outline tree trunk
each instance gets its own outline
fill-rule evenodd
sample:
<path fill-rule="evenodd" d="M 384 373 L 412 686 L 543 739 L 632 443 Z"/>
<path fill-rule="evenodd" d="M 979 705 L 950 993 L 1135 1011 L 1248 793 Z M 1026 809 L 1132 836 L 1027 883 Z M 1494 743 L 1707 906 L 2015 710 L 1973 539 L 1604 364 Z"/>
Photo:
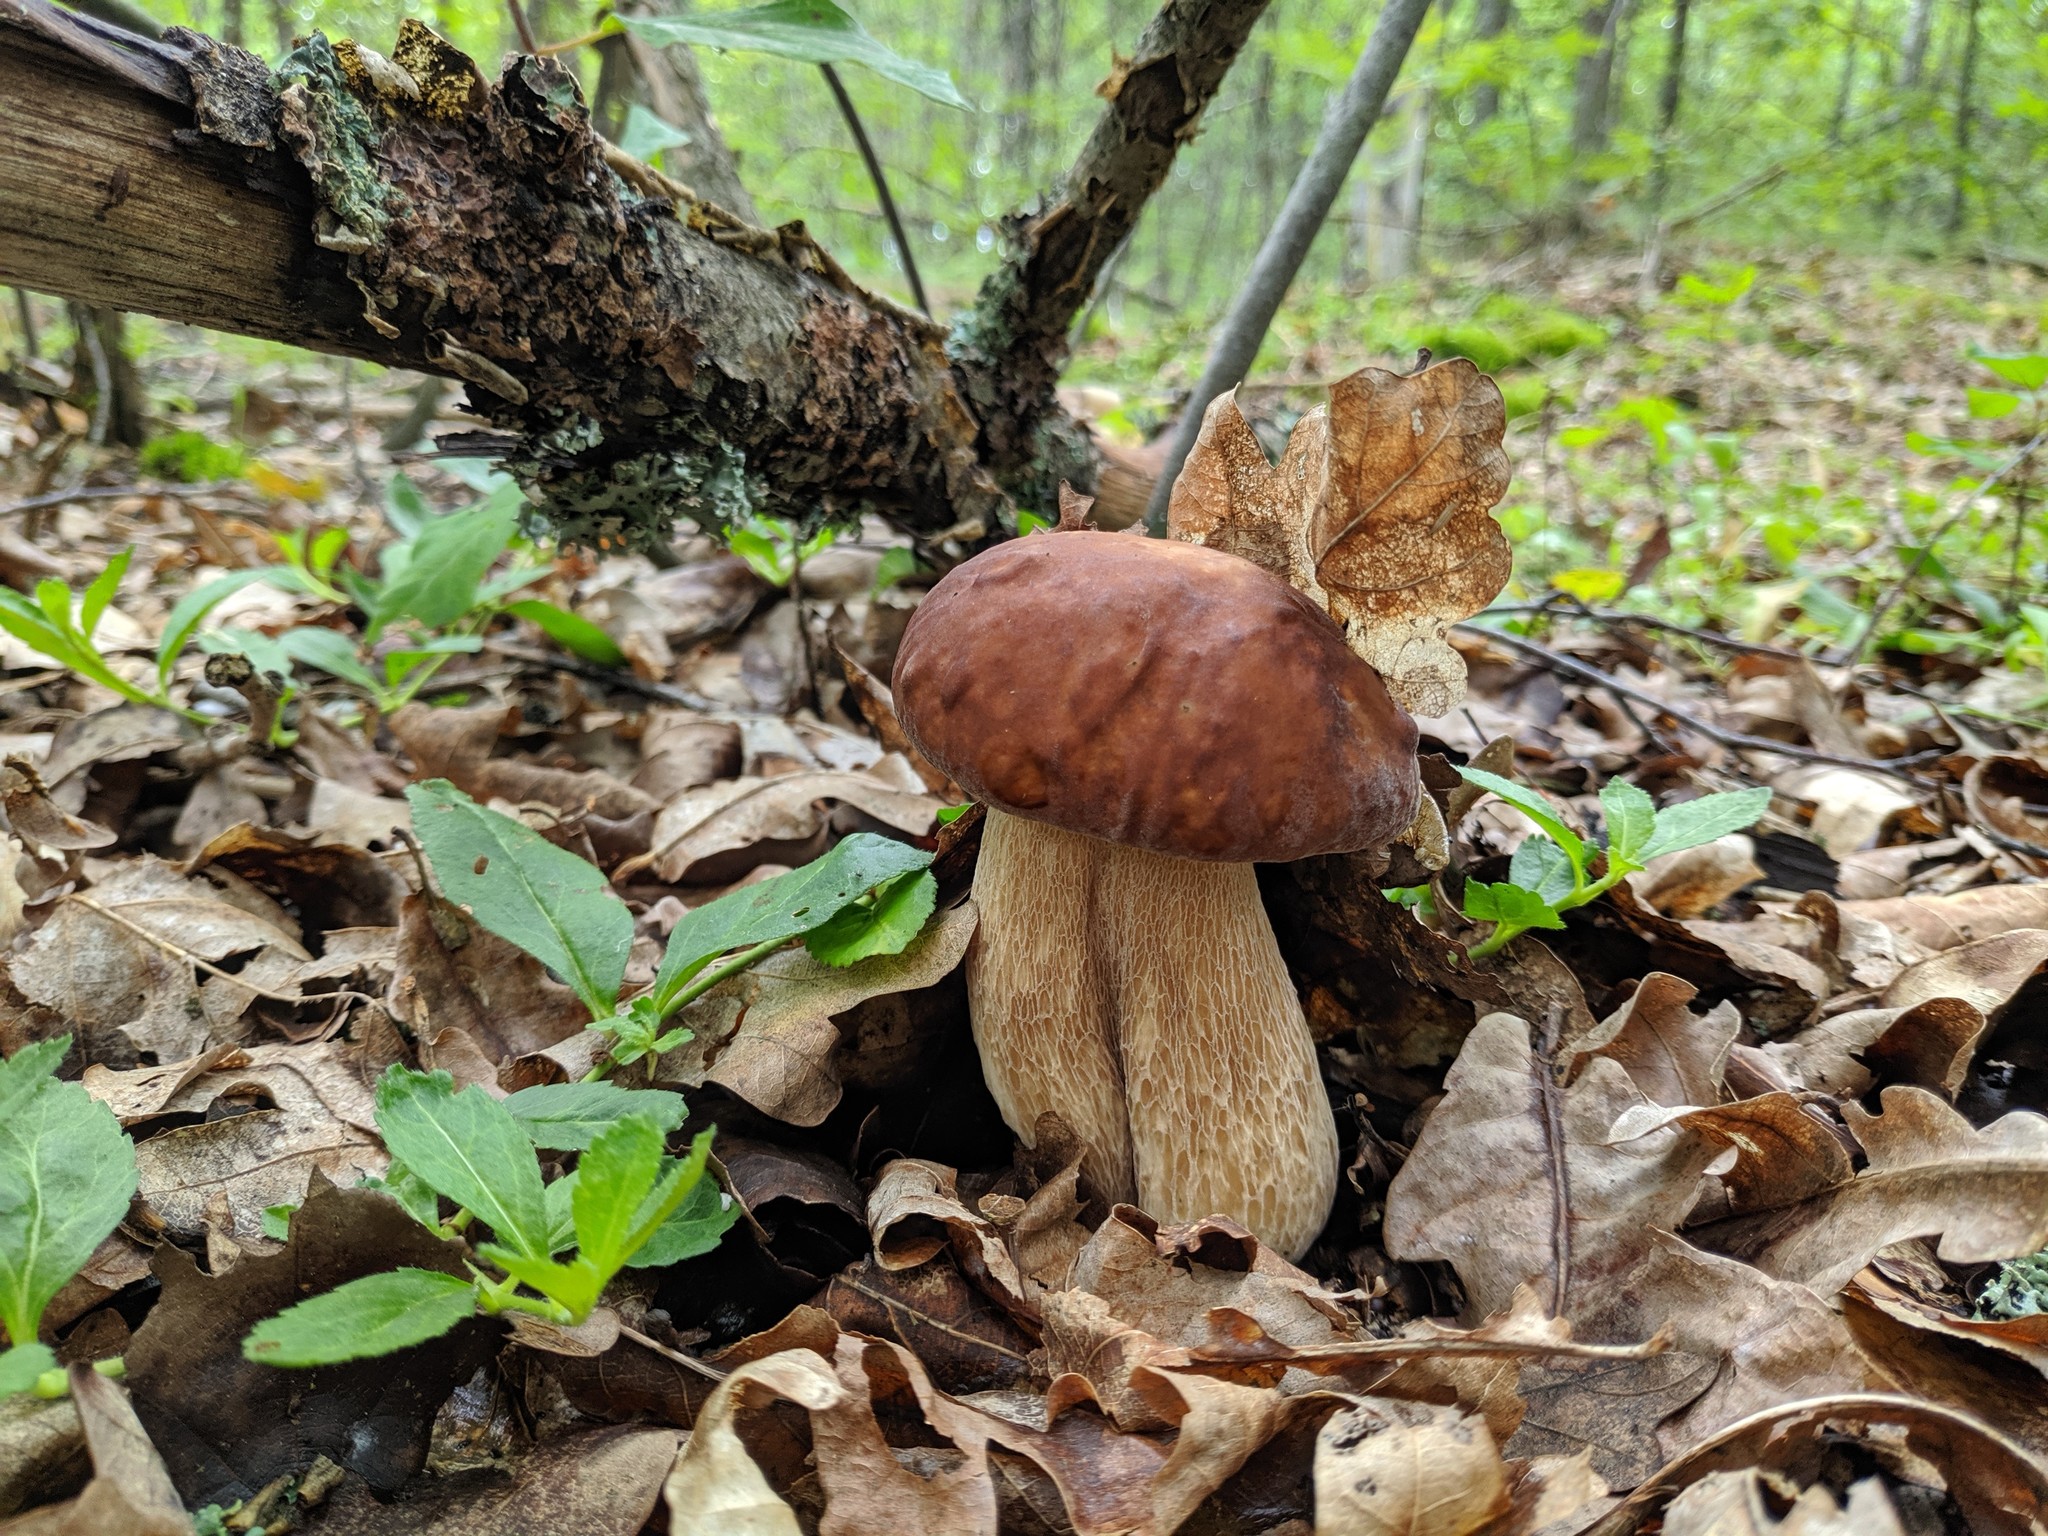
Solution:
<path fill-rule="evenodd" d="M 1580 57 L 1576 63 L 1571 147 L 1575 160 L 1581 161 L 1606 151 L 1609 141 L 1609 103 L 1619 25 L 1627 0 L 1600 0 L 1581 15 L 1580 30 L 1597 43 L 1592 51 Z"/>
<path fill-rule="evenodd" d="M 1855 0 L 1845 41 L 1843 66 L 1830 123 L 1829 143 L 1839 145 L 1852 101 L 1859 49 L 1865 14 L 1864 0 Z"/>
<path fill-rule="evenodd" d="M 1900 85 L 1905 90 L 1917 89 L 1922 83 L 1928 49 L 1932 33 L 1934 0 L 1911 0 L 1902 50 Z"/>
<path fill-rule="evenodd" d="M 937 327 L 863 291 L 801 230 L 759 231 L 703 201 L 679 206 L 613 175 L 566 68 L 551 59 L 515 58 L 495 87 L 418 22 L 402 22 L 393 58 L 421 95 L 358 98 L 352 45 L 311 40 L 281 94 L 259 60 L 175 28 L 161 45 L 105 31 L 39 0 L 0 0 L 0 100 L 37 107 L 0 113 L 0 277 L 73 298 L 464 378 L 472 407 L 498 429 L 469 445 L 504 461 L 570 542 L 657 545 L 678 513 L 712 526 L 755 507 L 807 519 L 873 508 L 929 540 L 972 539 L 994 530 L 1009 505 L 1000 481 L 1029 488 L 1063 475 L 1090 485 L 1097 464 L 1087 438 L 1052 399 L 1069 325 L 1222 78 L 1266 0 L 1170 0 L 1150 25 L 1060 196 L 1015 231 L 1017 248 L 951 342 Z"/>
<path fill-rule="evenodd" d="M 1675 125 L 1681 107 L 1690 0 L 1673 0 L 1669 47 L 1659 95 L 1659 122 L 1653 157 L 1650 199 L 1650 233 L 1638 290 L 1646 300 L 1658 290 L 1665 229 L 1662 213 L 1669 189 L 1669 162 Z"/>
<path fill-rule="evenodd" d="M 1952 238 L 1962 231 L 1965 216 L 1972 124 L 1974 79 L 1979 43 L 1979 0 L 1966 0 L 1963 51 L 1958 73 L 1955 109 L 1955 158 L 1950 206 L 1946 222 L 1946 232 Z"/>
<path fill-rule="evenodd" d="M 1505 32 L 1513 16 L 1513 0 L 1480 0 L 1475 13 L 1473 36 L 1475 41 L 1493 41 Z M 1475 86 L 1473 93 L 1473 125 L 1479 126 L 1498 114 L 1500 97 L 1498 85 L 1489 79 Z"/>

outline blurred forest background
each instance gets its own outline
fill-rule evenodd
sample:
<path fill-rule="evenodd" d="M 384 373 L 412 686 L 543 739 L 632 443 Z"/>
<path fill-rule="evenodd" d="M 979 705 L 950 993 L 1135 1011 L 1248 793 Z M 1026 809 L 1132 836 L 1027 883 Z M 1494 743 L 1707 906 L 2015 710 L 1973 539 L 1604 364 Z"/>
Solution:
<path fill-rule="evenodd" d="M 1589 602 L 1644 595 L 1759 638 L 1782 629 L 1839 644 L 1908 563 L 1927 597 L 1892 612 L 1897 646 L 2037 669 L 2048 652 L 2037 469 L 2023 461 L 1958 524 L 1954 501 L 2048 423 L 2043 332 L 2048 316 L 2048 7 L 2039 0 L 1591 0 L 1445 0 L 1430 8 L 1391 97 L 1252 370 L 1245 401 L 1278 435 L 1324 382 L 1364 363 L 1464 354 L 1497 376 L 1508 399 L 1518 474 L 1503 516 L 1516 545 L 1520 601 L 1558 588 Z M 1289 0 L 1266 16 L 1075 327 L 1070 399 L 1110 442 L 1140 449 L 1167 425 L 1375 19 L 1376 7 Z M 865 0 L 852 11 L 884 45 L 950 76 L 968 106 L 950 106 L 860 68 L 842 74 L 889 180 L 934 312 L 943 323 L 964 313 L 1012 227 L 1071 163 L 1100 106 L 1095 91 L 1151 15 L 1145 0 L 1078 6 L 1062 0 Z M 695 49 L 703 91 L 763 224 L 799 218 L 856 277 L 907 304 L 913 297 L 870 178 L 829 89 L 813 67 L 766 54 Z M 261 343 L 131 319 L 125 349 L 142 362 L 140 400 L 90 432 L 141 444 L 230 418 L 234 454 L 280 462 L 334 451 L 288 412 L 347 384 L 352 409 L 412 382 Z M 509 9 L 475 0 L 148 0 L 149 17 L 237 41 L 275 63 L 313 28 L 387 48 L 402 15 L 422 18 L 490 67 L 518 43 Z M 606 133 L 684 180 L 690 151 L 660 120 L 609 13 L 558 0 L 526 0 L 533 35 L 575 69 Z M 425 418 L 371 403 L 339 486 L 307 462 L 283 477 L 375 505 L 388 472 L 379 455 L 454 400 L 425 396 Z M 93 360 L 66 306 L 25 297 L 0 315 L 7 351 L 77 372 L 86 409 Z"/>

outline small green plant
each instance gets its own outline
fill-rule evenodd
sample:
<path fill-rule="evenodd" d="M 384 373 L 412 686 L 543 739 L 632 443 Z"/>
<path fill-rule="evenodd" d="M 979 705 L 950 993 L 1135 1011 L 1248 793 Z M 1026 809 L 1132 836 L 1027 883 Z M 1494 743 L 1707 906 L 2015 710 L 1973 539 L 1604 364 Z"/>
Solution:
<path fill-rule="evenodd" d="M 1523 813 L 1541 829 L 1517 846 L 1506 882 L 1466 881 L 1462 909 L 1466 918 L 1494 923 L 1492 931 L 1468 951 L 1474 959 L 1490 955 L 1527 930 L 1564 928 L 1561 914 L 1595 900 L 1656 857 L 1701 845 L 1754 824 L 1770 803 L 1770 790 L 1757 788 L 1708 795 L 1658 810 L 1647 791 L 1619 779 L 1609 781 L 1600 796 L 1609 838 L 1604 849 L 1592 848 L 1567 826 L 1547 799 L 1528 787 L 1483 770 L 1462 767 L 1458 770 L 1468 783 L 1488 791 Z M 1596 855 L 1603 857 L 1604 871 L 1595 877 L 1590 867 Z"/>
<path fill-rule="evenodd" d="M 667 1156 L 664 1137 L 683 1120 L 683 1101 L 674 1094 L 591 1083 L 528 1088 L 501 1103 L 476 1084 L 457 1092 L 449 1073 L 419 1073 L 394 1064 L 377 1084 L 376 1125 L 395 1161 L 382 1184 L 418 1218 L 453 1235 L 481 1222 L 491 1237 L 476 1244 L 467 1277 L 412 1266 L 366 1276 L 304 1301 L 258 1324 L 243 1341 L 250 1360 L 285 1367 L 307 1367 L 387 1354 L 444 1334 L 470 1317 L 518 1310 L 571 1326 L 589 1317 L 607 1283 L 624 1267 L 673 1263 L 711 1250 L 737 1217 L 738 1210 L 704 1176 L 713 1132 L 701 1131 L 681 1159 Z M 580 1151 L 574 1172 L 545 1184 L 538 1155 L 542 1147 Z M 443 1197 L 458 1207 L 444 1222 L 438 1208 Z"/>
<path fill-rule="evenodd" d="M 672 929 L 661 966 L 650 989 L 622 1004 L 623 979 L 633 936 L 633 917 L 596 867 L 551 843 L 518 821 L 482 806 L 443 779 L 408 787 L 415 831 L 447 897 L 468 908 L 481 925 L 530 953 L 570 986 L 612 1045 L 592 1075 L 676 1048 L 690 1035 L 663 1027 L 676 1010 L 798 938 L 820 962 L 840 967 L 874 955 L 900 952 L 919 932 L 935 905 L 936 885 L 927 868 L 931 854 L 873 834 L 854 834 L 809 865 L 732 892 L 692 910 Z"/>
<path fill-rule="evenodd" d="M 232 479 L 242 475 L 248 464 L 247 455 L 234 444 L 218 442 L 201 432 L 181 430 L 148 440 L 138 452 L 138 466 L 146 474 L 187 483 Z"/>
<path fill-rule="evenodd" d="M 795 524 L 780 518 L 758 515 L 727 530 L 728 547 L 748 565 L 760 579 L 774 587 L 787 587 L 803 562 L 822 552 L 836 540 L 837 530 L 828 524 L 807 537 L 801 537 Z"/>
<path fill-rule="evenodd" d="M 55 1077 L 71 1041 L 68 1036 L 30 1045 L 0 1063 L 0 1321 L 10 1346 L 0 1353 L 0 1399 L 28 1389 L 52 1396 L 62 1393 L 64 1380 L 51 1351 L 39 1339 L 40 1318 L 52 1298 L 85 1265 L 99 1244 L 125 1215 L 138 1184 L 134 1148 L 109 1109 L 77 1085 Z"/>

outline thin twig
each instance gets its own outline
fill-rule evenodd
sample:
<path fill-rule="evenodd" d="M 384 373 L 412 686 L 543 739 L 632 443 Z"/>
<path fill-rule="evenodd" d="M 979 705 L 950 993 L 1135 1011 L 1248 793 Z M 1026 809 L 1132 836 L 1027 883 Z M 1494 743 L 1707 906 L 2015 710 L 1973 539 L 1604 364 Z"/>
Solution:
<path fill-rule="evenodd" d="M 539 57 L 540 47 L 520 0 L 505 0 L 519 41 L 521 53 Z"/>
<path fill-rule="evenodd" d="M 2047 427 L 2030 439 L 1990 476 L 1968 490 L 1951 513 L 1925 542 L 1899 582 L 1888 589 L 1854 643 L 1835 659 L 1852 664 L 1860 662 L 1865 650 L 1878 633 L 1881 623 L 1931 558 L 1936 545 L 1952 530 L 1976 503 L 2030 456 L 2048 437 Z"/>
<path fill-rule="evenodd" d="M 910 245 L 881 165 L 854 105 L 837 72 L 829 62 L 821 62 L 819 66 L 852 133 L 876 191 L 881 208 L 902 260 L 908 284 L 918 308 L 929 319 L 932 313 Z"/>
<path fill-rule="evenodd" d="M 1808 661 L 1814 659 L 1802 651 L 1749 641 L 1639 613 L 1596 609 L 1567 594 L 1553 594 L 1541 602 L 1494 606 L 1484 610 L 1481 616 L 1500 614 L 1546 614 L 1577 618 L 1608 626 L 1636 625 L 1682 636 L 1716 648 L 1739 654 L 1758 655 L 1794 661 Z"/>
<path fill-rule="evenodd" d="M 198 485 L 169 487 L 147 487 L 131 485 L 106 487 L 80 487 L 34 496 L 0 509 L 0 517 L 29 513 L 75 502 L 116 499 L 132 496 L 158 496 L 188 501 L 226 490 L 231 482 L 210 482 Z"/>
<path fill-rule="evenodd" d="M 629 1339 L 661 1357 L 676 1363 L 713 1381 L 723 1381 L 729 1373 L 724 1370 L 663 1344 L 637 1329 L 621 1323 L 619 1330 L 621 1336 Z"/>
<path fill-rule="evenodd" d="M 548 653 L 492 638 L 485 641 L 483 650 L 517 662 L 565 672 L 661 702 L 709 713 L 726 713 L 725 708 L 710 698 L 674 684 L 645 679 L 628 670 L 608 666 L 569 655 Z"/>
<path fill-rule="evenodd" d="M 328 993 L 292 995 L 272 991 L 224 969 L 186 948 L 152 931 L 88 895 L 72 891 L 62 899 L 76 903 L 109 920 L 166 953 L 215 977 L 240 987 L 260 998 L 297 1007 L 314 1002 L 332 1000 L 344 1002 L 354 1000 L 375 1004 L 378 1000 L 364 993 L 346 989 Z"/>
<path fill-rule="evenodd" d="M 1679 708 L 1652 693 L 1617 679 L 1599 669 L 1526 638 L 1469 624 L 1459 624 L 1456 628 L 1502 645 L 1555 672 L 1636 700 L 1708 739 L 1731 749 L 1766 752 L 1798 760 L 1853 768 L 1915 780 L 1914 767 L 1947 755 L 1940 749 L 1897 759 L 1876 759 L 1823 752 L 1780 741 L 1727 730 Z"/>
<path fill-rule="evenodd" d="M 842 1273 L 834 1278 L 857 1293 L 877 1303 L 893 1316 L 900 1312 L 919 1324 L 984 1350 L 1022 1361 L 1026 1356 L 1004 1346 L 948 1324 L 906 1303 L 877 1291 Z"/>

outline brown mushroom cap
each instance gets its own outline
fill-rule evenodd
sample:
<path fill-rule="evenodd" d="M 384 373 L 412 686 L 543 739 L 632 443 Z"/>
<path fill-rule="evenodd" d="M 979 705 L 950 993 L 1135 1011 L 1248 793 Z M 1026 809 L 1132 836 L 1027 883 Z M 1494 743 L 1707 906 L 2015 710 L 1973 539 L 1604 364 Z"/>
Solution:
<path fill-rule="evenodd" d="M 977 799 L 1010 813 L 1158 853 L 1218 861 L 1284 860 L 1383 845 L 1409 826 L 1417 807 L 1416 723 L 1389 698 L 1378 674 L 1349 650 L 1337 625 L 1302 594 L 1247 560 L 1198 546 L 1123 534 L 1071 531 L 1033 535 L 994 547 L 953 570 L 930 591 L 906 630 L 893 678 L 896 709 L 914 745 Z"/>

